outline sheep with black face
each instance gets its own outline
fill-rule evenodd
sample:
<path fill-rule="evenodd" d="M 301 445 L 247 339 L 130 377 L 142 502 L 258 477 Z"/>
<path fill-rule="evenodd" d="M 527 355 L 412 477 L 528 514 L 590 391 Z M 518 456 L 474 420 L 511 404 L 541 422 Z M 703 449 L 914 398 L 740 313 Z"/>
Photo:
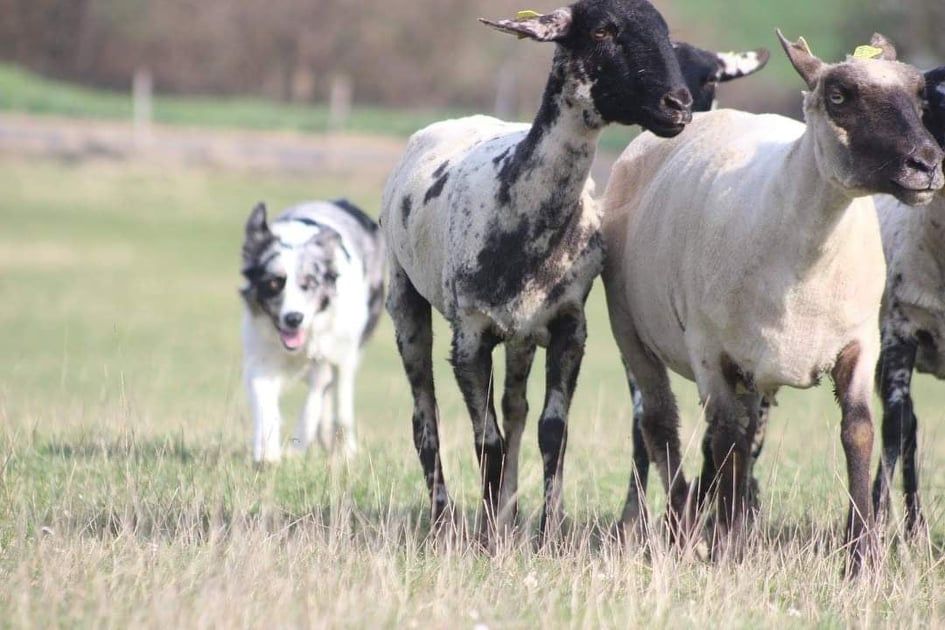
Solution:
<path fill-rule="evenodd" d="M 945 295 L 941 292 L 945 282 L 945 193 L 940 192 L 930 205 L 923 207 L 909 208 L 891 196 L 876 198 L 887 266 L 886 285 L 881 322 L 882 350 L 876 372 L 877 387 L 883 404 L 882 439 L 882 458 L 873 487 L 874 506 L 880 515 L 888 515 L 890 479 L 901 453 L 903 485 L 906 506 L 905 525 L 907 532 L 914 533 L 922 528 L 924 522 L 918 488 L 917 445 L 917 420 L 912 401 L 911 380 L 914 371 L 931 374 L 945 380 Z M 926 97 L 925 124 L 941 146 L 945 147 L 945 66 L 926 73 Z"/>
<path fill-rule="evenodd" d="M 810 388 L 828 373 L 834 380 L 841 409 L 841 439 L 846 457 L 851 501 L 847 527 L 852 571 L 858 570 L 871 549 L 872 514 L 868 470 L 872 444 L 872 374 L 879 351 L 878 318 L 885 271 L 879 227 L 871 193 L 889 193 L 910 204 L 928 203 L 943 183 L 941 149 L 921 122 L 925 80 L 915 68 L 887 59 L 852 59 L 829 65 L 813 55 L 803 39 L 791 44 L 781 37 L 782 47 L 809 90 L 803 99 L 806 125 L 783 117 L 722 110 L 698 115 L 685 135 L 666 141 L 645 133 L 632 142 L 616 164 L 605 195 L 603 235 L 608 254 L 604 277 L 612 328 L 629 375 L 636 380 L 642 401 L 641 433 L 669 497 L 671 522 L 687 533 L 693 525 L 693 501 L 682 470 L 677 411 L 666 368 L 696 382 L 712 431 L 712 459 L 718 472 L 718 543 L 739 549 L 747 514 L 747 488 L 753 439 L 762 397 L 773 398 L 781 387 Z M 639 520 L 639 505 L 625 506 L 626 526 Z M 875 41 L 894 58 L 893 47 L 879 37 Z"/>
<path fill-rule="evenodd" d="M 878 516 L 889 516 L 889 488 L 893 471 L 901 455 L 903 464 L 902 480 L 906 507 L 904 526 L 908 534 L 915 534 L 925 528 L 918 489 L 917 444 L 917 420 L 913 406 L 911 382 L 914 371 L 945 377 L 945 306 L 939 294 L 945 282 L 944 228 L 945 196 L 940 192 L 928 206 L 910 208 L 892 196 L 882 195 L 873 198 L 879 218 L 887 270 L 881 325 L 882 349 L 876 370 L 876 387 L 883 403 L 882 456 L 873 486 L 873 505 Z M 926 102 L 923 118 L 924 124 L 941 146 L 945 147 L 945 70 L 944 66 L 926 73 Z M 641 406 L 637 405 L 634 414 L 634 477 L 629 487 L 627 505 L 636 505 L 642 500 L 639 495 L 645 489 L 649 464 L 640 429 Z M 712 431 L 707 431 L 702 443 L 703 465 L 697 488 L 700 504 L 709 493 L 717 473 L 712 456 Z M 771 402 L 763 397 L 751 450 L 751 465 L 758 458 L 762 450 Z M 749 478 L 750 503 L 757 507 L 758 481 Z M 887 47 L 883 55 L 888 61 L 893 51 Z"/>
<path fill-rule="evenodd" d="M 716 108 L 716 92 L 718 84 L 751 75 L 765 67 L 771 54 L 765 49 L 741 52 L 716 52 L 705 50 L 684 42 L 675 42 L 673 46 L 686 84 L 693 98 L 692 112 L 708 111 Z"/>
<path fill-rule="evenodd" d="M 607 123 L 640 124 L 664 137 L 678 134 L 690 119 L 691 98 L 683 82 L 664 19 L 647 0 L 583 0 L 545 15 L 483 22 L 503 32 L 557 45 L 542 103 L 533 124 L 513 124 L 482 116 L 440 122 L 415 133 L 388 182 L 383 197 L 381 222 L 389 244 L 390 276 L 388 308 L 395 325 L 398 345 L 414 399 L 413 438 L 425 475 L 435 521 L 447 511 L 449 499 L 441 465 L 432 369 L 431 307 L 442 313 L 452 327 L 452 364 L 472 421 L 476 453 L 481 467 L 487 523 L 512 517 L 515 504 L 518 454 L 527 411 L 525 386 L 537 346 L 547 347 L 546 396 L 538 427 L 545 479 L 542 530 L 561 515 L 560 491 L 568 412 L 583 354 L 585 335 L 584 301 L 604 262 L 598 214 L 588 176 L 601 130 Z M 508 375 L 502 403 L 505 436 L 499 429 L 492 396 L 492 351 L 499 342 L 506 345 Z"/>

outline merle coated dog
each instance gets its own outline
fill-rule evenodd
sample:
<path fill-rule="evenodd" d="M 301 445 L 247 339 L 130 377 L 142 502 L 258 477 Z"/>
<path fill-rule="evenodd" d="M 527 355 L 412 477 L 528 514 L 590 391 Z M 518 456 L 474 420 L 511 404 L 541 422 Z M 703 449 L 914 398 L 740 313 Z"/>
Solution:
<path fill-rule="evenodd" d="M 308 202 L 288 208 L 273 223 L 267 223 L 266 206 L 258 203 L 246 223 L 242 273 L 246 282 L 241 292 L 246 306 L 243 324 L 244 376 L 254 420 L 253 457 L 256 462 L 278 461 L 281 453 L 279 397 L 285 382 L 295 376 L 307 376 L 309 392 L 294 435 L 293 450 L 305 451 L 317 437 L 322 446 L 330 451 L 339 428 L 343 434 L 345 455 L 353 455 L 357 449 L 353 418 L 354 381 L 362 347 L 376 327 L 383 305 L 384 243 L 377 225 L 363 212 L 344 200 L 329 202 Z"/>

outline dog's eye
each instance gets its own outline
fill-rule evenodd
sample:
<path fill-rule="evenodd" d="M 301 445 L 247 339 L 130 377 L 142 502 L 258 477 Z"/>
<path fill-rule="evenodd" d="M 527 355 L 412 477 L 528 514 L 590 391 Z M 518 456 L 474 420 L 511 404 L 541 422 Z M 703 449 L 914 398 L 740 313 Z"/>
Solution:
<path fill-rule="evenodd" d="M 262 297 L 266 298 L 278 295 L 284 288 L 286 281 L 285 277 L 274 276 L 267 279 L 260 286 L 259 291 Z"/>
<path fill-rule="evenodd" d="M 311 290 L 315 288 L 319 285 L 319 279 L 312 275 L 306 275 L 304 279 L 301 284 L 301 288 L 306 291 Z"/>
<path fill-rule="evenodd" d="M 334 286 L 338 277 L 336 272 L 329 271 L 324 274 L 324 283 L 330 286 Z"/>

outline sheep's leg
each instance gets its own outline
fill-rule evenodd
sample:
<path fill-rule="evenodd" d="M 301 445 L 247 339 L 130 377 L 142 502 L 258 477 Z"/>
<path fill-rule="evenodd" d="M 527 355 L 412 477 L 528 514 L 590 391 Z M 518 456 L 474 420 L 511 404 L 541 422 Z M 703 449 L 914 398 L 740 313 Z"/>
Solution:
<path fill-rule="evenodd" d="M 668 509 L 667 516 L 672 537 L 682 544 L 687 544 L 694 531 L 696 522 L 691 492 L 682 469 L 682 462 L 678 412 L 665 367 L 661 365 L 652 375 L 645 376 L 639 369 L 635 369 L 643 400 L 643 414 L 641 418 L 641 427 L 647 451 L 668 496 Z M 633 510 L 633 506 L 626 506 L 623 513 Z"/>
<path fill-rule="evenodd" d="M 646 493 L 650 463 L 642 428 L 643 403 L 641 394 L 628 369 L 627 371 L 628 384 L 633 402 L 633 424 L 632 429 L 633 455 L 633 469 L 631 473 L 626 499 L 621 519 L 621 523 L 639 523 L 641 531 L 645 529 L 647 516 L 646 501 Z"/>
<path fill-rule="evenodd" d="M 709 422 L 705 431 L 701 445 L 701 451 L 703 458 L 703 464 L 700 474 L 695 483 L 698 504 L 701 510 L 705 507 L 705 503 L 714 488 L 718 473 L 713 454 L 713 441 L 714 437 L 713 424 Z"/>
<path fill-rule="evenodd" d="M 841 428 L 841 438 L 847 462 L 848 490 L 851 500 L 846 529 L 846 538 L 850 554 L 847 570 L 848 574 L 857 574 L 865 562 L 869 563 L 874 560 L 873 527 L 873 507 L 870 495 L 870 477 L 869 470 L 873 441 L 873 420 L 870 405 L 873 392 L 872 373 L 875 363 L 875 354 L 855 340 L 840 352 L 832 374 L 842 415 Z"/>
<path fill-rule="evenodd" d="M 880 518 L 887 518 L 889 506 L 889 488 L 900 451 L 903 456 L 903 480 L 907 506 L 907 526 L 910 531 L 921 521 L 916 464 L 915 458 L 917 425 L 911 394 L 911 383 L 917 350 L 917 342 L 913 339 L 893 338 L 884 340 L 884 347 L 877 368 L 877 382 L 883 406 L 882 437 L 882 453 L 873 488 L 874 509 Z"/>
<path fill-rule="evenodd" d="M 925 521 L 922 514 L 920 498 L 918 490 L 917 449 L 917 417 L 913 414 L 908 418 L 904 418 L 904 430 L 905 434 L 903 444 L 902 466 L 903 472 L 903 483 L 906 506 L 906 519 L 905 524 L 906 532 L 910 535 L 914 535 L 925 529 Z"/>
<path fill-rule="evenodd" d="M 506 458 L 499 504 L 499 523 L 514 521 L 517 512 L 518 488 L 518 463 L 520 452 L 522 435 L 525 427 L 528 409 L 527 396 L 527 383 L 537 347 L 533 344 L 515 345 L 506 344 L 506 366 L 505 389 L 502 401 L 503 422 L 506 444 Z"/>
<path fill-rule="evenodd" d="M 615 300 L 611 285 L 607 286 L 608 308 L 614 338 L 619 347 L 628 377 L 635 385 L 638 398 L 631 384 L 631 394 L 634 399 L 634 424 L 639 427 L 640 438 L 634 437 L 635 450 L 634 457 L 638 475 L 650 465 L 654 466 L 668 496 L 667 517 L 672 535 L 685 544 L 693 532 L 696 521 L 689 488 L 681 467 L 681 448 L 679 434 L 679 416 L 666 367 L 642 344 L 633 325 L 633 319 L 619 299 Z M 637 496 L 636 489 L 645 485 L 632 478 L 618 527 L 624 532 L 641 532 L 645 524 L 644 502 Z M 646 476 L 639 479 L 646 482 Z"/>
<path fill-rule="evenodd" d="M 567 419 L 583 356 L 586 339 L 586 323 L 583 312 L 579 310 L 559 315 L 548 327 L 550 338 L 546 358 L 546 393 L 538 428 L 538 440 L 543 462 L 544 476 L 544 502 L 540 528 L 541 543 L 557 535 L 563 523 L 563 468 L 567 439 Z"/>
<path fill-rule="evenodd" d="M 749 516 L 748 493 L 748 480 L 751 458 L 751 445 L 757 423 L 758 397 L 750 394 L 740 398 L 734 394 L 734 383 L 718 383 L 716 387 L 704 392 L 703 396 L 706 400 L 706 415 L 709 420 L 711 429 L 711 455 L 717 473 L 714 486 L 717 496 L 717 510 L 716 543 L 723 546 L 731 544 L 731 552 L 738 558 L 743 546 L 746 523 Z M 702 479 L 702 482 L 711 484 L 711 480 Z"/>
<path fill-rule="evenodd" d="M 761 396 L 758 402 L 757 412 L 757 421 L 751 448 L 751 459 L 749 465 L 748 481 L 749 485 L 749 505 L 755 510 L 760 509 L 760 487 L 757 479 L 754 474 L 754 467 L 763 449 L 770 412 L 771 402 L 767 396 Z"/>
<path fill-rule="evenodd" d="M 403 270 L 394 262 L 391 269 L 387 303 L 387 308 L 394 323 L 397 345 L 411 389 L 414 405 L 412 420 L 414 442 L 422 467 L 431 502 L 431 515 L 434 523 L 440 523 L 447 513 L 450 503 L 439 452 L 438 417 L 433 378 L 432 357 L 432 347 L 433 337 L 430 305 L 417 291 Z"/>
<path fill-rule="evenodd" d="M 758 482 L 753 473 L 754 466 L 763 448 L 767 424 L 770 411 L 770 400 L 764 396 L 760 396 L 756 405 L 753 401 L 748 401 L 749 409 L 756 409 L 756 425 L 751 445 L 751 456 L 748 463 L 747 484 L 747 499 L 750 508 L 757 511 L 760 507 L 760 494 Z M 712 446 L 713 434 L 712 425 L 708 424 L 701 446 L 703 458 L 703 466 L 696 485 L 698 493 L 698 502 L 701 510 L 705 505 L 706 500 L 714 488 L 718 473 L 714 460 Z"/>
<path fill-rule="evenodd" d="M 638 465 L 647 462 L 654 467 L 668 496 L 667 517 L 672 537 L 685 544 L 694 530 L 695 516 L 690 496 L 690 490 L 681 467 L 682 459 L 678 425 L 679 418 L 666 367 L 646 351 L 626 317 L 621 317 L 609 302 L 615 339 L 620 347 L 622 357 L 626 366 L 631 369 L 640 398 L 634 404 L 643 445 L 635 439 L 635 462 L 638 466 L 638 474 L 647 467 Z M 620 527 L 624 532 L 643 531 L 645 514 L 642 501 L 636 496 L 635 488 L 643 486 L 631 478 L 631 487 L 622 512 Z M 639 458 L 637 453 L 647 453 L 647 459 Z"/>
<path fill-rule="evenodd" d="M 498 508 L 505 451 L 505 445 L 498 426 L 494 404 L 492 352 L 499 340 L 494 334 L 469 322 L 454 323 L 451 360 L 456 378 L 472 422 L 475 447 L 480 466 L 485 514 L 480 526 L 480 532 L 485 535 L 490 527 L 494 526 Z"/>

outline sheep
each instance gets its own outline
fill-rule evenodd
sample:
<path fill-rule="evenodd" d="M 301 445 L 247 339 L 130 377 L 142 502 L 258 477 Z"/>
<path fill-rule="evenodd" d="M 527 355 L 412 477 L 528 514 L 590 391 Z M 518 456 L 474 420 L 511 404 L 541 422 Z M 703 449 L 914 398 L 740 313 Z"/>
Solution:
<path fill-rule="evenodd" d="M 692 112 L 700 112 L 716 109 L 716 90 L 719 82 L 725 82 L 750 75 L 764 68 L 770 56 L 766 49 L 761 49 L 737 53 L 733 52 L 715 52 L 704 50 L 684 42 L 674 42 L 673 46 L 686 84 L 693 98 Z"/>
<path fill-rule="evenodd" d="M 537 346 L 547 347 L 546 394 L 538 428 L 544 471 L 544 500 L 540 531 L 562 518 L 560 491 L 568 412 L 582 358 L 586 333 L 583 304 L 603 264 L 598 211 L 589 174 L 600 132 L 607 123 L 640 124 L 665 138 L 680 133 L 690 118 L 691 95 L 685 88 L 662 15 L 646 0 L 581 0 L 549 14 L 482 22 L 505 33 L 557 45 L 543 100 L 533 124 L 511 124 L 484 115 L 436 123 L 412 135 L 383 192 L 381 222 L 389 247 L 390 278 L 387 307 L 395 326 L 397 344 L 414 399 L 413 436 L 430 497 L 432 522 L 441 526 L 452 509 L 441 466 L 431 354 L 431 306 L 443 315 L 452 328 L 451 364 L 472 421 L 475 449 L 480 463 L 485 518 L 481 532 L 488 541 L 489 526 L 514 517 L 518 454 L 527 411 L 526 384 Z M 492 349 L 505 342 L 507 373 L 502 402 L 504 437 L 497 424 L 492 387 Z"/>
<path fill-rule="evenodd" d="M 744 52 L 712 52 L 684 42 L 674 42 L 673 46 L 687 87 L 693 96 L 692 112 L 701 112 L 713 110 L 717 107 L 716 90 L 719 82 L 725 82 L 750 75 L 764 68 L 770 57 L 769 51 L 763 48 Z M 629 485 L 627 505 L 636 505 L 643 501 L 638 493 L 645 490 L 649 467 L 649 461 L 639 424 L 643 408 L 631 379 L 630 386 L 634 402 L 633 437 L 634 474 Z M 753 447 L 753 456 L 757 456 L 763 443 L 764 428 L 768 414 L 768 402 L 763 399 L 759 420 L 758 441 Z M 701 479 L 711 480 L 714 476 L 710 454 L 705 459 L 706 465 Z M 706 495 L 709 483 L 699 485 L 701 499 Z M 707 432 L 703 445 L 704 453 L 709 447 L 709 436 Z M 752 498 L 758 495 L 753 487 Z"/>
<path fill-rule="evenodd" d="M 876 372 L 876 385 L 883 404 L 882 435 L 882 456 L 873 487 L 874 508 L 879 515 L 888 515 L 890 480 L 901 451 L 906 509 L 905 525 L 907 533 L 913 534 L 924 528 L 919 494 L 916 463 L 917 425 L 911 394 L 911 378 L 914 370 L 945 379 L 945 305 L 940 290 L 945 281 L 945 257 L 942 246 L 945 241 L 945 194 L 940 193 L 927 208 L 905 208 L 893 197 L 877 197 L 876 202 L 887 265 L 886 287 L 881 318 L 881 353 Z M 945 65 L 926 74 L 926 101 L 925 123 L 941 146 L 945 147 Z"/>
<path fill-rule="evenodd" d="M 887 264 L 887 282 L 881 318 L 881 351 L 876 373 L 876 385 L 884 406 L 882 435 L 883 441 L 882 459 L 873 486 L 873 501 L 875 514 L 888 516 L 889 482 L 897 460 L 903 449 L 903 480 L 906 504 L 905 530 L 910 536 L 925 527 L 919 497 L 915 456 L 917 423 L 913 410 L 910 390 L 912 373 L 918 359 L 920 372 L 942 373 L 932 352 L 939 335 L 933 321 L 934 310 L 928 307 L 928 296 L 935 293 L 936 267 L 935 246 L 922 245 L 939 233 L 939 218 L 945 210 L 945 201 L 940 194 L 928 208 L 907 210 L 893 197 L 882 195 L 874 200 L 879 215 L 882 238 Z M 941 146 L 945 146 L 945 66 L 926 73 L 926 103 L 924 122 Z M 643 501 L 637 494 L 645 489 L 649 463 L 639 425 L 641 409 L 637 403 L 634 413 L 634 466 L 636 478 L 631 478 L 626 504 L 635 505 Z M 769 399 L 762 397 L 752 446 L 748 480 L 749 502 L 755 509 L 758 504 L 758 484 L 750 472 L 762 449 L 770 406 Z M 700 506 L 708 494 L 716 474 L 711 453 L 711 432 L 707 431 L 702 442 L 703 467 L 696 484 Z M 916 353 L 921 345 L 923 354 L 917 357 Z M 907 316 L 907 311 L 920 311 Z"/>
<path fill-rule="evenodd" d="M 942 151 L 919 119 L 924 78 L 915 68 L 886 59 L 852 59 L 829 65 L 813 55 L 803 38 L 791 44 L 777 32 L 786 55 L 809 89 L 804 99 L 806 125 L 784 117 L 721 110 L 697 115 L 684 136 L 664 141 L 646 133 L 630 144 L 615 166 L 604 197 L 602 232 L 607 253 L 603 275 L 612 330 L 628 373 L 637 383 L 642 404 L 641 433 L 669 498 L 668 519 L 673 533 L 684 539 L 694 531 L 696 505 L 682 471 L 677 411 L 666 368 L 696 382 L 712 432 L 712 457 L 719 474 L 715 552 L 741 552 L 746 513 L 747 466 L 762 396 L 772 399 L 781 387 L 809 388 L 829 373 L 834 381 L 841 412 L 841 439 L 846 457 L 851 501 L 846 533 L 850 546 L 849 573 L 857 573 L 871 550 L 872 506 L 869 497 L 869 458 L 872 445 L 871 374 L 879 352 L 878 316 L 885 269 L 879 227 L 871 194 L 888 193 L 909 204 L 924 205 L 942 185 Z M 622 525 L 627 529 L 640 523 L 638 505 L 627 505 Z M 878 34 L 873 42 L 894 60 L 894 47 Z"/>

